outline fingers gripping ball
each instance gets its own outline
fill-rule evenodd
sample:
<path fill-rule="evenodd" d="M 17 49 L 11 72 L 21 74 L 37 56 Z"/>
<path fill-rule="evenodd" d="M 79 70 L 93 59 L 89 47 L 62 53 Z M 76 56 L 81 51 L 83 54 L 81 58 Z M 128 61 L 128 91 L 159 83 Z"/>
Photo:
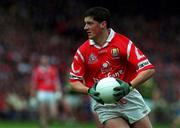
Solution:
<path fill-rule="evenodd" d="M 102 79 L 98 82 L 98 83 L 96 87 L 96 91 L 99 92 L 99 96 L 104 102 L 105 103 L 116 103 L 116 101 L 113 95 L 114 94 L 114 90 L 112 90 L 116 87 L 122 86 L 120 84 L 116 79 L 116 78 L 111 77 L 107 77 Z"/>
<path fill-rule="evenodd" d="M 132 88 L 131 84 L 125 82 L 119 79 L 115 79 L 119 82 L 120 86 L 114 88 L 114 94 L 113 94 L 116 101 L 118 101 L 125 96 L 131 91 L 133 90 L 133 86 Z"/>

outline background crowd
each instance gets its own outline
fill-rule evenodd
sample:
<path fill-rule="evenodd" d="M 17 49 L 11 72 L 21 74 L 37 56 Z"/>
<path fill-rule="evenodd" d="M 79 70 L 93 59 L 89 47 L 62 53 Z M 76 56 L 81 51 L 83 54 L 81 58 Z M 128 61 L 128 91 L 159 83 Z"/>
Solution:
<path fill-rule="evenodd" d="M 83 30 L 82 13 L 89 7 L 94 5 L 92 1 L 90 2 L 79 0 L 54 0 L 50 1 L 46 0 L 32 0 L 28 1 L 2 0 L 0 3 L 0 119 L 2 118 L 17 119 L 34 118 L 34 114 L 31 114 L 32 110 L 29 106 L 29 92 L 32 68 L 37 65 L 38 57 L 42 54 L 48 54 L 51 59 L 51 63 L 58 68 L 65 95 L 72 95 L 68 88 L 67 78 L 71 61 L 77 47 L 86 40 L 86 35 Z M 120 2 L 116 1 L 116 5 L 104 2 L 104 6 L 109 8 L 112 14 L 113 29 L 118 32 L 128 36 L 149 58 L 156 68 L 156 74 L 151 80 L 146 82 L 144 88 L 140 90 L 153 110 L 152 119 L 155 121 L 168 121 L 173 122 L 180 114 L 180 61 L 180 18 L 176 13 L 176 8 L 171 12 L 165 9 L 167 4 L 165 3 L 159 3 L 160 8 L 150 2 L 148 7 L 154 5 L 154 10 L 149 10 L 144 7 L 140 0 L 135 5 L 135 7 L 127 2 Z M 83 103 L 79 105 L 81 112 L 77 120 L 84 121 L 91 119 L 87 98 L 82 95 L 81 99 Z M 96 2 L 97 5 L 104 1 Z M 166 10 L 168 12 L 163 12 L 162 10 Z M 169 116 L 170 113 L 173 116 Z"/>

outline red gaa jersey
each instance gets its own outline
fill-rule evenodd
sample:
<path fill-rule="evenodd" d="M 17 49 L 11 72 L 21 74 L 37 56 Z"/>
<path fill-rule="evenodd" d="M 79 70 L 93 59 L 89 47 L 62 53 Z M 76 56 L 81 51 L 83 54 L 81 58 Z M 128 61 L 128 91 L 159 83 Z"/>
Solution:
<path fill-rule="evenodd" d="M 57 68 L 56 68 L 52 66 L 45 67 L 41 66 L 38 66 L 38 67 L 34 69 L 32 77 L 32 81 L 35 85 L 37 90 L 41 90 L 45 91 L 54 92 L 56 89 L 56 85 L 59 79 L 58 77 L 58 73 Z"/>
<path fill-rule="evenodd" d="M 126 82 L 130 81 L 140 72 L 154 67 L 149 61 L 145 55 L 133 44 L 133 42 L 126 37 L 120 34 L 116 33 L 111 29 L 110 28 L 110 33 L 107 39 L 105 44 L 102 46 L 98 46 L 92 39 L 88 40 L 78 48 L 73 60 L 70 71 L 70 80 L 71 82 L 76 81 L 83 81 L 86 86 L 91 87 L 97 81 L 105 77 L 111 76 L 112 77 L 118 78 Z"/>

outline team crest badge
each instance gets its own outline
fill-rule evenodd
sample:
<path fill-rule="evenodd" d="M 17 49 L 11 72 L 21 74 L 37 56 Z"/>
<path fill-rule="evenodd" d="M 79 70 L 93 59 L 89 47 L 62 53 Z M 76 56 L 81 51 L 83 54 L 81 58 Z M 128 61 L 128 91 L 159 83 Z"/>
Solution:
<path fill-rule="evenodd" d="M 115 58 L 119 57 L 119 49 L 117 48 L 112 48 L 111 51 L 112 57 Z"/>
<path fill-rule="evenodd" d="M 92 53 L 91 53 L 88 59 L 88 63 L 90 64 L 94 64 L 93 63 L 97 62 L 97 60 L 98 60 L 96 55 Z"/>

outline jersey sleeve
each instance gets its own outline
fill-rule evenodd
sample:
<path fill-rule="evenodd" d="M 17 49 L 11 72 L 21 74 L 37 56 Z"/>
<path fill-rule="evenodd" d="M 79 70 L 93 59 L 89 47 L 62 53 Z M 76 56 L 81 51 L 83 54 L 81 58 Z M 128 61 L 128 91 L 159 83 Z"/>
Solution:
<path fill-rule="evenodd" d="M 126 56 L 129 63 L 130 61 L 131 65 L 133 65 L 138 73 L 144 70 L 151 69 L 149 68 L 154 68 L 154 67 L 150 62 L 148 59 L 139 48 L 138 49 L 130 39 L 127 45 L 127 52 Z"/>
<path fill-rule="evenodd" d="M 79 81 L 83 81 L 83 75 L 85 74 L 84 61 L 84 56 L 83 56 L 81 51 L 79 50 L 81 49 L 78 49 L 75 54 L 73 60 L 72 64 L 71 65 L 70 72 L 70 76 L 69 78 L 70 82 Z"/>

